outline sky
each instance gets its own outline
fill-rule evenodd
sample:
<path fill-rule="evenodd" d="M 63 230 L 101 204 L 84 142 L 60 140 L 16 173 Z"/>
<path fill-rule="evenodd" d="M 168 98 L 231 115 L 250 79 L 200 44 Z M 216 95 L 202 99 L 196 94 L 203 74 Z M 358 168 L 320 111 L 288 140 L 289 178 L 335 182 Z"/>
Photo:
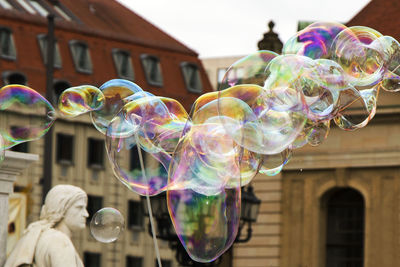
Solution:
<path fill-rule="evenodd" d="M 124 0 L 117 0 L 179 41 L 197 52 L 201 58 L 247 55 L 257 50 L 257 43 L 268 30 L 267 24 L 272 19 L 275 23 L 274 31 L 279 34 L 279 37 L 283 43 L 296 33 L 298 21 L 333 21 L 346 23 L 370 1 L 368 0 L 245 0 Z"/>

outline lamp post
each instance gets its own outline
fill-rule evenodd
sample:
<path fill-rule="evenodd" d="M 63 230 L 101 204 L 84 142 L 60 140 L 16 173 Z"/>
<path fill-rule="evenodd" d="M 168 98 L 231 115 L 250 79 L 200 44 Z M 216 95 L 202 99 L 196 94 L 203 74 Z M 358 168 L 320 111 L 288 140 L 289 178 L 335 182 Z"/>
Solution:
<path fill-rule="evenodd" d="M 160 239 L 168 242 L 170 248 L 175 251 L 175 257 L 179 264 L 183 266 L 201 266 L 206 267 L 217 266 L 220 262 L 220 258 L 213 262 L 207 263 L 200 263 L 195 261 L 190 258 L 175 232 L 174 228 L 169 215 L 166 198 L 166 194 L 165 192 L 151 198 L 153 217 L 155 218 L 157 225 L 156 229 L 157 229 L 156 237 Z M 246 190 L 242 187 L 241 210 L 241 215 L 237 237 L 234 242 L 237 243 L 242 243 L 247 242 L 251 239 L 252 233 L 252 223 L 256 222 L 261 201 L 255 196 L 252 185 L 249 185 Z M 142 205 L 145 216 L 149 216 L 145 197 L 142 197 Z M 247 233 L 245 237 L 241 237 L 242 231 L 247 226 Z M 150 235 L 152 235 L 150 225 L 148 229 Z"/>

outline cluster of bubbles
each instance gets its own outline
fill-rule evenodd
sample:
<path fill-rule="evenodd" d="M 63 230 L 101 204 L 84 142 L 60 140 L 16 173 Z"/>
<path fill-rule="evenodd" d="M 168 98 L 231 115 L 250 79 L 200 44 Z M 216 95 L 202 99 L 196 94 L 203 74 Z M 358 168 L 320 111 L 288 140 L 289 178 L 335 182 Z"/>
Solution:
<path fill-rule="evenodd" d="M 178 101 L 170 98 L 155 96 L 131 82 L 119 79 L 108 81 L 99 88 L 87 85 L 67 89 L 61 94 L 58 108 L 62 115 L 72 117 L 89 112 L 95 127 L 106 136 L 106 148 L 115 176 L 127 187 L 138 194 L 152 196 L 167 191 L 167 201 L 171 218 L 178 236 L 192 259 L 201 262 L 209 262 L 215 260 L 231 246 L 235 239 L 239 223 L 241 188 L 247 184 L 259 173 L 271 176 L 278 174 L 291 158 L 292 151 L 307 144 L 317 147 L 329 135 L 331 121 L 344 130 L 350 131 L 365 127 L 375 114 L 379 89 L 394 92 L 400 90 L 400 44 L 393 38 L 382 34 L 368 27 L 347 27 L 338 23 L 314 23 L 290 38 L 284 45 L 282 55 L 269 51 L 259 51 L 236 62 L 227 71 L 218 91 L 205 94 L 196 99 L 189 114 Z M 30 118 L 32 124 L 21 127 L 7 127 L 1 130 L 3 148 L 8 148 L 21 142 L 40 138 L 54 122 L 54 110 L 47 100 L 31 89 L 23 86 L 10 85 L 0 89 L 0 109 L 21 112 L 39 109 Z M 124 159 L 132 153 L 139 154 L 141 169 L 132 171 L 126 165 Z M 149 155 L 158 161 L 160 168 L 145 163 L 143 155 Z M 102 242 L 112 240 L 106 236 Z M 96 225 L 91 232 L 98 232 Z"/>

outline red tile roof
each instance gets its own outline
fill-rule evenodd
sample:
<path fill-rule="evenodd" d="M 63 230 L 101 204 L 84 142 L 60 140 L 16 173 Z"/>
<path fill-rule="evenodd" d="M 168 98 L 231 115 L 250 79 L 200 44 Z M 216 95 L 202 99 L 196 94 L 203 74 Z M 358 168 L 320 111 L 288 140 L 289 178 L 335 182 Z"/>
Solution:
<path fill-rule="evenodd" d="M 170 50 L 197 55 L 197 53 L 178 41 L 155 26 L 134 12 L 124 6 L 115 0 L 88 0 L 82 1 L 68 0 L 59 1 L 75 14 L 84 24 L 79 26 L 82 29 L 91 30 L 95 32 L 99 32 L 110 35 L 108 37 L 114 37 L 136 42 L 138 43 Z"/>
<path fill-rule="evenodd" d="M 364 8 L 347 23 L 347 26 L 367 26 L 375 29 L 385 35 L 389 35 L 393 37 L 398 40 L 400 40 L 400 21 L 399 17 L 400 11 L 400 0 L 373 0 L 364 7 Z"/>

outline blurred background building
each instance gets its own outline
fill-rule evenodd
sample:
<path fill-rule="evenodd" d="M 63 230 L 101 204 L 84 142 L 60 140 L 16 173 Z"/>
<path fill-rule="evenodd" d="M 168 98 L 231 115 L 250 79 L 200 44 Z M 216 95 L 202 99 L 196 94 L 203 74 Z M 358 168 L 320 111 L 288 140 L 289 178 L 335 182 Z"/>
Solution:
<path fill-rule="evenodd" d="M 53 14 L 55 18 L 55 28 L 54 73 L 50 90 L 54 95 L 50 100 L 56 107 L 57 99 L 62 91 L 68 87 L 87 84 L 98 86 L 113 78 L 120 78 L 132 81 L 151 93 L 176 99 L 189 110 L 190 106 L 199 95 L 212 90 L 208 79 L 196 52 L 187 47 L 114 0 L 0 0 L 0 65 L 1 85 L 14 84 L 26 85 L 46 96 L 46 76 L 48 15 Z M 117 243 L 102 244 L 92 238 L 87 228 L 85 232 L 74 234 L 73 241 L 87 267 L 102 266 L 125 266 L 129 267 L 155 266 L 155 255 L 152 241 L 147 231 L 138 194 L 130 191 L 115 178 L 108 162 L 104 144 L 104 136 L 94 128 L 88 116 L 82 116 L 75 119 L 58 118 L 52 128 L 50 139 L 52 146 L 52 157 L 48 162 L 44 161 L 44 138 L 15 146 L 10 150 L 39 155 L 39 161 L 26 170 L 17 180 L 14 187 L 15 195 L 11 197 L 14 215 L 10 217 L 9 227 L 10 247 L 21 229 L 16 229 L 38 219 L 43 196 L 43 187 L 59 184 L 71 184 L 79 186 L 87 192 L 89 197 L 88 209 L 91 217 L 99 208 L 110 206 L 120 210 L 126 220 L 126 228 Z M 1 125 L 18 126 L 26 124 L 35 118 L 29 115 L 22 115 L 17 112 L 2 112 L 0 119 Z M 161 242 L 160 247 L 163 267 L 175 266 L 174 252 L 169 249 L 167 244 Z M 122 162 L 127 169 L 135 169 L 140 167 L 136 153 L 124 156 Z M 44 167 L 47 163 L 52 166 L 51 181 L 44 180 Z"/>

